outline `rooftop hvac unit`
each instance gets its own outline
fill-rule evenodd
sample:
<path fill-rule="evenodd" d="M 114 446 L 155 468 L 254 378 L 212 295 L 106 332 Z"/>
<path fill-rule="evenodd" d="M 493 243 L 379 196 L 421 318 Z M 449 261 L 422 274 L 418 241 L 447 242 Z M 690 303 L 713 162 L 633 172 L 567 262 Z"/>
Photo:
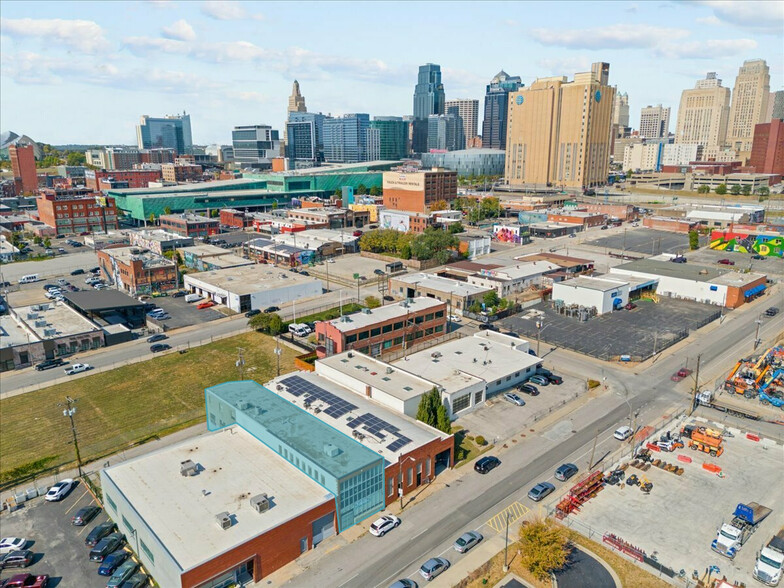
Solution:
<path fill-rule="evenodd" d="M 431 353 L 431 358 L 439 358 L 443 355 L 439 352 L 438 351 Z"/>
<path fill-rule="evenodd" d="M 329 443 L 325 443 L 323 446 L 323 452 L 326 456 L 331 457 L 337 457 L 340 453 L 340 449 L 336 445 Z"/>
<path fill-rule="evenodd" d="M 405 308 L 408 307 L 408 302 L 409 301 L 405 300 L 399 303 L 400 306 Z"/>
<path fill-rule="evenodd" d="M 35 327 L 46 327 L 48 323 L 46 319 L 36 319 L 34 323 Z"/>
<path fill-rule="evenodd" d="M 38 317 L 38 313 L 36 312 L 28 312 L 27 317 L 28 320 L 37 319 Z"/>
<path fill-rule="evenodd" d="M 353 352 L 349 351 L 347 355 L 349 359 L 350 358 L 353 358 L 354 356 Z"/>
<path fill-rule="evenodd" d="M 392 367 L 387 367 L 385 371 L 386 374 L 392 374 L 394 371 Z"/>
<path fill-rule="evenodd" d="M 56 328 L 49 327 L 51 328 L 45 328 L 44 331 L 44 336 L 47 337 L 52 337 L 56 336 L 57 332 Z"/>
<path fill-rule="evenodd" d="M 263 493 L 258 495 L 257 495 L 250 498 L 250 503 L 251 507 L 259 513 L 263 513 L 270 509 L 270 502 L 267 493 Z"/>
<path fill-rule="evenodd" d="M 232 526 L 232 522 L 229 513 L 224 511 L 216 515 L 215 519 L 218 525 L 221 529 L 226 530 Z"/>
<path fill-rule="evenodd" d="M 363 308 L 362 311 L 362 313 L 368 315 L 372 314 L 371 309 L 367 308 Z"/>
<path fill-rule="evenodd" d="M 180 474 L 184 477 L 197 475 L 199 470 L 198 465 L 189 459 L 180 463 Z"/>
<path fill-rule="evenodd" d="M 242 401 L 237 404 L 239 410 L 249 410 L 252 406 L 249 402 L 245 401 Z"/>

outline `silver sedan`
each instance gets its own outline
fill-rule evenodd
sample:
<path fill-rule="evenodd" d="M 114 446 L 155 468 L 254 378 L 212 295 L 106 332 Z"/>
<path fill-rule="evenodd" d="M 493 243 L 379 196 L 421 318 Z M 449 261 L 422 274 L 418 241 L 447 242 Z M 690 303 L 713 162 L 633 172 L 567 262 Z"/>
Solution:
<path fill-rule="evenodd" d="M 454 543 L 453 548 L 460 553 L 464 553 L 468 551 L 480 542 L 484 538 L 481 534 L 475 531 L 469 531 L 460 536 Z"/>

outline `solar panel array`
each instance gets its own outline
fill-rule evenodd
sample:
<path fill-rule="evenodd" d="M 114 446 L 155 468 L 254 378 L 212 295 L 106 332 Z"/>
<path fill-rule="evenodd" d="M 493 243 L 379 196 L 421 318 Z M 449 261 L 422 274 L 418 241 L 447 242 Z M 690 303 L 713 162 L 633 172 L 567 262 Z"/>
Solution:
<path fill-rule="evenodd" d="M 387 449 L 394 452 L 400 449 L 412 441 L 400 433 L 400 429 L 390 424 L 371 413 L 366 413 L 348 422 L 348 426 L 355 430 L 361 425 L 365 430 L 382 440 L 386 439 L 386 435 L 381 432 L 386 431 L 397 438 L 387 446 Z"/>
<path fill-rule="evenodd" d="M 291 376 L 280 381 L 291 394 L 297 397 L 303 396 L 306 401 L 320 400 L 329 406 L 321 412 L 325 414 L 337 419 L 358 408 L 357 406 L 350 403 L 322 388 L 298 376 Z"/>

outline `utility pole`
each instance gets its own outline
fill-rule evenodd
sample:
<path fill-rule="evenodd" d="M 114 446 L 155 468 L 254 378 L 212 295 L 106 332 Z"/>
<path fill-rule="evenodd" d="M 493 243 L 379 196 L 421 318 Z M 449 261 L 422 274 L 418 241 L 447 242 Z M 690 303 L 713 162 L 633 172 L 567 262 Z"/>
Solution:
<path fill-rule="evenodd" d="M 699 375 L 701 355 L 697 355 L 697 362 L 695 372 L 694 387 L 691 406 L 689 414 L 690 415 L 693 413 L 696 407 L 698 394 L 699 394 Z"/>
<path fill-rule="evenodd" d="M 600 431 L 597 430 L 596 436 L 595 436 L 591 453 L 591 456 L 589 461 L 588 468 L 589 470 L 592 469 L 593 465 L 594 456 L 597 442 L 599 433 Z"/>
<path fill-rule="evenodd" d="M 280 358 L 282 351 L 280 347 L 280 341 L 278 336 L 276 336 L 275 339 L 276 343 L 276 347 L 274 351 L 276 355 L 277 361 L 277 376 L 280 376 Z"/>
<path fill-rule="evenodd" d="M 76 412 L 76 407 L 74 406 L 78 399 L 74 399 L 69 396 L 66 396 L 66 403 L 58 403 L 58 407 L 64 406 L 63 415 L 68 417 L 70 421 L 74 447 L 75 447 L 79 477 L 84 476 L 81 468 L 82 464 L 78 443 L 78 438 L 74 420 L 74 415 Z"/>
<path fill-rule="evenodd" d="M 237 347 L 238 354 L 238 358 L 235 364 L 239 371 L 239 379 L 242 380 L 244 379 L 244 367 L 245 363 L 243 355 L 244 348 Z"/>
<path fill-rule="evenodd" d="M 756 324 L 755 336 L 754 341 L 753 349 L 756 350 L 760 343 L 759 334 L 760 327 L 762 323 L 762 314 L 760 314 L 755 322 Z"/>
<path fill-rule="evenodd" d="M 503 572 L 507 572 L 509 568 L 508 563 L 508 558 L 507 554 L 508 550 L 509 525 L 510 512 L 507 509 L 506 516 L 506 525 L 505 540 L 504 561 Z"/>

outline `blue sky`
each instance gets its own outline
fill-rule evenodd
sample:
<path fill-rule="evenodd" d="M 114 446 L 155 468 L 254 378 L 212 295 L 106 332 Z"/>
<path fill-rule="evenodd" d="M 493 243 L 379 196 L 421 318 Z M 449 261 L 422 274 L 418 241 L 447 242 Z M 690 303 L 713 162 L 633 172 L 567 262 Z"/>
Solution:
<path fill-rule="evenodd" d="M 126 2 L 18 2 L 2 0 L 0 14 L 0 130 L 12 130 L 49 143 L 135 143 L 135 127 L 141 114 L 156 116 L 185 111 L 191 114 L 194 143 L 229 143 L 232 126 L 242 124 L 268 124 L 282 130 L 292 81 L 298 78 L 309 110 L 327 113 L 367 112 L 373 115 L 410 115 L 418 65 L 428 62 L 441 64 L 447 98 L 479 98 L 481 107 L 485 85 L 501 68 L 529 84 L 537 77 L 588 71 L 593 61 L 610 62 L 610 83 L 630 95 L 632 126 L 638 126 L 640 107 L 660 103 L 673 108 L 674 123 L 681 91 L 712 70 L 731 88 L 743 59 L 765 58 L 771 68 L 771 91 L 784 89 L 784 2 L 669 1 L 613 2 L 394 2 L 180 2 L 173 0 Z"/>

